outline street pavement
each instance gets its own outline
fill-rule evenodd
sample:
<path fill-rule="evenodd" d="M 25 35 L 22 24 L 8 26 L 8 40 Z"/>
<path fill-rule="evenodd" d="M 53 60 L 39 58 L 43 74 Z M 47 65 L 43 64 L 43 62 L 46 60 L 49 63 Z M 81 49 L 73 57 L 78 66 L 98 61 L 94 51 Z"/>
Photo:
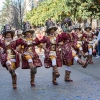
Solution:
<path fill-rule="evenodd" d="M 27 70 L 26 70 L 19 68 L 16 70 L 17 76 L 18 74 L 17 87 L 19 87 L 15 90 L 13 90 L 11 81 L 11 77 L 8 71 L 0 65 L 0 100 L 100 100 L 100 58 L 98 59 L 97 60 L 94 56 L 93 58 L 94 64 L 90 64 L 86 69 L 83 68 L 75 62 L 73 66 L 71 66 L 71 79 L 73 79 L 73 82 L 69 83 L 64 81 L 65 67 L 65 66 L 59 68 L 60 75 L 61 75 L 57 80 L 59 84 L 59 85 L 56 86 L 52 84 L 52 77 L 51 72 L 52 74 L 52 68 L 46 69 L 44 67 L 43 65 L 41 68 L 38 68 L 38 72 L 36 75 L 35 82 L 36 86 L 35 87 L 31 87 L 30 84 L 30 73 L 29 69 Z M 39 54 L 42 61 L 43 63 L 43 54 L 39 53 L 41 54 Z"/>

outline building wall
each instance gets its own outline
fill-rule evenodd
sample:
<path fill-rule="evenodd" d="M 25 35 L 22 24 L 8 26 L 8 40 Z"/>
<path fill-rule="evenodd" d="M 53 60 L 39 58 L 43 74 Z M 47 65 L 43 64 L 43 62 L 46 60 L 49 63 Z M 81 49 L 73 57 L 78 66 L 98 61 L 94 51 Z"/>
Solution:
<path fill-rule="evenodd" d="M 92 28 L 98 28 L 96 27 L 100 26 L 100 20 L 94 19 L 92 21 Z"/>
<path fill-rule="evenodd" d="M 38 3 L 44 1 L 42 0 L 24 0 L 25 8 L 25 12 L 27 12 L 38 6 Z"/>
<path fill-rule="evenodd" d="M 43 2 L 43 0 L 23 0 L 24 11 L 23 20 L 25 17 L 26 13 L 36 7 L 37 7 L 39 2 Z"/>
<path fill-rule="evenodd" d="M 97 24 L 100 28 L 100 20 L 99 21 L 98 19 Z"/>
<path fill-rule="evenodd" d="M 33 5 L 34 1 L 35 0 L 24 0 L 25 10 L 25 12 L 27 12 L 31 10 L 34 4 Z"/>

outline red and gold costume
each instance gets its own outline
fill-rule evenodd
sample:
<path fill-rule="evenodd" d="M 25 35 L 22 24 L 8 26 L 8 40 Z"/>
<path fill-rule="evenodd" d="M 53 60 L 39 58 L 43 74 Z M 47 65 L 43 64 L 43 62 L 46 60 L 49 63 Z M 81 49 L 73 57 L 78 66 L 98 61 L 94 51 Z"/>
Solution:
<path fill-rule="evenodd" d="M 40 60 L 38 55 L 35 50 L 36 42 L 38 42 L 32 39 L 34 38 L 25 38 L 22 44 L 24 49 L 22 56 L 22 69 L 29 69 L 30 68 L 28 62 L 30 62 L 32 60 L 34 66 L 39 67 L 43 66 L 42 65 L 41 61 Z"/>
<path fill-rule="evenodd" d="M 43 38 L 42 39 L 38 39 L 37 37 L 38 43 L 39 45 L 37 46 L 41 46 L 44 50 L 45 56 L 44 61 L 44 65 L 47 69 L 48 68 L 52 67 L 53 71 L 52 74 L 53 78 L 52 81 L 54 85 L 58 85 L 57 81 L 56 83 L 56 77 L 57 79 L 60 75 L 58 71 L 58 68 L 56 67 L 61 67 L 62 66 L 62 62 L 60 54 L 60 50 L 59 52 L 56 48 L 56 37 L 54 32 L 51 36 L 51 32 L 50 34 L 51 30 L 53 30 L 55 32 L 57 28 L 55 26 L 53 27 L 54 26 L 50 27 L 48 33 L 47 31 L 48 35 L 49 36 L 43 36 Z"/>
<path fill-rule="evenodd" d="M 7 61 L 10 61 L 12 63 L 12 67 L 15 69 L 19 67 L 19 56 L 17 50 L 16 52 L 16 47 L 20 44 L 20 40 L 19 39 L 14 41 L 15 40 L 10 41 L 10 42 L 5 39 L 6 40 L 0 40 L 0 47 L 4 48 L 3 49 L 3 52 L 1 54 L 1 62 L 2 66 L 7 68 L 6 63 L 7 65 Z"/>
<path fill-rule="evenodd" d="M 92 60 L 92 53 L 93 47 L 93 43 L 92 38 L 93 40 L 93 35 L 91 31 L 91 27 L 88 26 L 84 29 L 86 30 L 83 34 L 82 41 L 83 39 L 83 45 L 82 43 L 83 50 L 85 54 L 85 56 L 86 56 L 88 61 L 90 64 L 93 63 Z M 87 29 L 90 29 L 90 31 L 87 31 Z"/>
<path fill-rule="evenodd" d="M 71 33 L 73 38 L 72 43 L 73 41 L 73 48 L 76 49 L 74 50 L 78 52 L 77 53 L 79 56 L 79 51 L 82 51 L 82 34 L 81 33 L 77 34 L 79 33 Z"/>
<path fill-rule="evenodd" d="M 81 55 L 85 56 L 84 55 L 82 45 L 82 35 L 83 35 L 81 31 L 81 28 L 79 23 L 76 23 L 74 30 L 75 30 L 75 31 L 71 33 L 72 37 L 72 41 L 73 45 L 72 47 L 73 47 L 76 52 L 77 50 L 77 54 L 81 59 Z"/>
<path fill-rule="evenodd" d="M 37 67 L 41 67 L 42 65 L 42 64 L 41 60 L 40 60 L 38 55 L 35 50 L 35 46 L 37 45 L 37 41 L 36 40 L 32 38 L 32 36 L 34 32 L 34 30 L 32 30 L 29 22 L 28 21 L 25 25 L 25 32 L 24 30 L 23 34 L 25 37 L 26 38 L 22 39 L 21 45 L 21 49 L 23 46 L 22 60 L 22 69 L 30 69 L 30 73 L 31 79 L 30 78 L 31 81 L 30 82 L 31 86 L 35 86 L 34 82 L 35 76 L 35 75 L 37 72 Z"/>
<path fill-rule="evenodd" d="M 71 39 L 71 35 L 68 33 L 62 32 L 64 33 L 60 33 L 62 34 L 58 35 L 57 39 L 57 43 L 61 42 L 62 40 L 63 42 L 63 46 L 61 47 L 62 49 L 62 56 L 64 63 L 65 66 L 66 64 L 65 77 L 65 81 L 70 82 L 74 81 L 70 79 L 70 75 L 71 71 L 70 70 L 70 66 L 73 65 L 73 59 L 75 59 L 78 63 L 82 65 L 83 68 L 84 66 L 84 69 L 87 65 L 87 63 L 83 61 L 79 58 L 77 56 L 76 51 L 71 47 L 73 46 L 72 43 Z"/>
<path fill-rule="evenodd" d="M 4 33 L 3 31 L 4 39 L 5 40 L 0 40 L 0 44 L 1 58 L 1 62 L 2 66 L 6 68 L 10 73 L 12 77 L 12 81 L 13 87 L 15 90 L 17 87 L 17 76 L 15 72 L 15 71 L 20 65 L 19 66 L 20 61 L 19 58 L 19 54 L 16 50 L 16 48 L 19 44 L 20 46 L 21 40 L 20 39 L 14 40 L 13 41 L 14 31 L 12 31 L 10 26 L 9 25 L 5 25 L 4 28 Z"/>

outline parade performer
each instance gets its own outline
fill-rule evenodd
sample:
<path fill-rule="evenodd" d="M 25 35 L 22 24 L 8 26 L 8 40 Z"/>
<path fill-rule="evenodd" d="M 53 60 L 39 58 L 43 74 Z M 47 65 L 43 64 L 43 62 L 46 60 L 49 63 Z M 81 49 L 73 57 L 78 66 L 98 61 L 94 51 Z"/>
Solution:
<path fill-rule="evenodd" d="M 17 37 L 19 38 L 23 38 L 23 34 L 21 33 L 24 31 L 20 30 L 17 30 Z"/>
<path fill-rule="evenodd" d="M 15 31 L 16 35 L 14 38 L 15 39 L 24 39 L 22 32 L 24 31 L 21 30 L 17 30 Z M 19 52 L 20 56 L 22 52 L 23 54 L 23 49 L 24 49 L 23 45 L 20 44 L 17 48 L 16 46 L 16 50 Z M 21 60 L 21 55 L 20 58 Z"/>
<path fill-rule="evenodd" d="M 0 39 L 3 39 L 2 33 L 0 33 Z"/>
<path fill-rule="evenodd" d="M 58 67 L 61 67 L 62 65 L 61 57 L 59 53 L 60 53 L 56 48 L 56 37 L 55 32 L 57 29 L 57 27 L 53 24 L 51 23 L 49 26 L 49 28 L 48 26 L 46 30 L 47 36 L 43 36 L 39 38 L 38 36 L 37 38 L 40 47 L 41 46 L 44 50 L 45 55 L 44 64 L 45 68 L 49 68 L 52 67 L 52 82 L 54 85 L 58 85 L 57 81 L 56 80 L 60 75 L 58 71 Z"/>
<path fill-rule="evenodd" d="M 14 31 L 12 30 L 11 29 L 10 24 L 9 26 L 8 24 L 4 26 L 3 34 L 4 38 L 4 40 L 0 40 L 0 46 L 1 58 L 1 62 L 2 66 L 6 68 L 10 73 L 12 77 L 13 90 L 14 89 L 18 88 L 17 87 L 17 76 L 15 72 L 15 71 L 19 66 L 19 55 L 17 51 L 16 52 L 16 48 L 20 43 L 20 39 L 16 40 L 13 40 L 14 35 Z"/>
<path fill-rule="evenodd" d="M 0 34 L 0 40 L 3 40 L 4 38 L 2 34 L 2 31 Z M 1 54 L 0 56 L 0 62 L 1 60 Z"/>
<path fill-rule="evenodd" d="M 43 31 L 45 30 L 41 31 L 40 29 L 36 29 L 35 34 L 35 35 L 39 40 L 43 35 L 44 37 L 44 32 Z M 42 48 L 43 47 L 39 46 L 38 47 L 39 52 L 42 52 Z"/>
<path fill-rule="evenodd" d="M 35 86 L 34 79 L 35 81 L 35 75 L 37 72 L 37 67 L 41 67 L 42 65 L 41 60 L 40 60 L 38 55 L 35 50 L 36 43 L 37 43 L 32 37 L 32 36 L 34 32 L 34 29 L 33 31 L 29 22 L 26 22 L 24 29 L 23 34 L 25 38 L 24 38 L 22 43 L 20 44 L 25 47 L 22 48 L 24 48 L 22 56 L 22 69 L 30 69 L 31 82 L 30 80 L 30 82 L 31 86 Z"/>
<path fill-rule="evenodd" d="M 97 54 L 97 37 L 95 33 L 93 35 L 93 41 L 92 39 L 93 43 L 93 54 L 92 52 L 93 56 L 96 56 Z"/>
<path fill-rule="evenodd" d="M 61 47 L 62 51 L 63 57 L 62 56 L 64 63 L 65 66 L 66 64 L 65 75 L 65 81 L 68 82 L 72 82 L 74 81 L 70 79 L 70 75 L 71 71 L 70 70 L 70 66 L 73 65 L 73 58 L 76 62 L 77 60 L 77 64 L 78 62 L 81 66 L 82 65 L 83 68 L 86 68 L 87 66 L 87 62 L 84 61 L 79 58 L 78 57 L 75 50 L 72 48 L 72 44 L 71 37 L 70 33 L 66 33 L 64 32 L 60 34 L 57 36 L 57 44 L 62 41 L 63 41 L 63 47 Z"/>
<path fill-rule="evenodd" d="M 86 56 L 89 63 L 92 64 L 93 64 L 92 58 L 93 44 L 93 40 L 92 42 L 93 36 L 93 35 L 91 31 L 92 28 L 91 27 L 89 24 L 90 23 L 86 23 L 84 28 L 85 32 L 83 34 L 83 38 L 82 36 L 83 45 L 82 43 L 83 50 L 85 54 L 85 56 Z"/>
<path fill-rule="evenodd" d="M 79 57 L 80 59 L 83 54 L 84 57 L 84 54 L 82 46 L 82 34 L 81 30 L 82 32 L 80 24 L 78 23 L 77 22 L 74 28 L 75 32 L 73 32 L 71 33 L 72 37 L 73 46 L 72 46 L 77 53 L 77 54 Z"/>
<path fill-rule="evenodd" d="M 100 57 L 100 27 L 97 28 L 96 36 L 95 36 L 96 38 L 94 38 L 95 41 L 94 41 L 94 44 L 93 44 L 93 53 L 97 53 L 97 57 L 96 58 L 99 58 Z M 96 36 L 97 36 L 97 37 Z"/>

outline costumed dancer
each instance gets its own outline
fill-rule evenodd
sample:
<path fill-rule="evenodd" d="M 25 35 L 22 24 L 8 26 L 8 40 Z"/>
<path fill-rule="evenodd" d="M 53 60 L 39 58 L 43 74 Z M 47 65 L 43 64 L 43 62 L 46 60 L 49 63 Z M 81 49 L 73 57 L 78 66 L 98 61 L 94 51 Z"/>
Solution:
<path fill-rule="evenodd" d="M 97 33 L 93 34 L 93 43 L 94 41 L 93 48 L 93 56 L 95 53 L 97 59 L 98 58 L 100 57 L 100 52 L 99 54 L 100 48 L 100 44 L 99 46 L 100 42 L 100 27 L 98 27 L 96 32 Z"/>
<path fill-rule="evenodd" d="M 83 57 L 84 55 L 84 54 L 82 46 L 82 34 L 81 30 L 82 32 L 80 24 L 78 23 L 77 22 L 74 28 L 74 29 L 76 31 L 71 33 L 72 37 L 73 46 L 72 46 L 75 50 L 76 51 L 78 56 L 79 56 L 80 59 L 82 55 Z"/>
<path fill-rule="evenodd" d="M 12 30 L 11 29 L 10 24 L 9 26 L 8 24 L 4 26 L 3 34 L 4 38 L 4 40 L 0 40 L 0 46 L 1 58 L 1 62 L 2 66 L 6 68 L 9 72 L 11 74 L 12 80 L 13 89 L 16 89 L 17 87 L 17 76 L 15 72 L 15 71 L 19 66 L 19 55 L 17 51 L 16 52 L 16 48 L 20 43 L 20 39 L 16 40 L 13 40 L 14 35 L 14 31 Z"/>
<path fill-rule="evenodd" d="M 4 38 L 1 32 L 0 35 L 0 41 L 2 39 L 3 41 Z M 1 60 L 1 54 L 0 56 L 0 62 Z"/>
<path fill-rule="evenodd" d="M 41 67 L 42 65 L 42 64 L 41 60 L 40 60 L 38 55 L 35 50 L 36 42 L 32 37 L 32 36 L 34 32 L 34 30 L 32 30 L 32 28 L 29 22 L 26 22 L 24 29 L 23 34 L 25 38 L 24 38 L 22 43 L 21 44 L 23 47 L 24 45 L 24 48 L 22 56 L 22 69 L 30 69 L 30 82 L 31 86 L 35 86 L 35 82 L 34 84 L 35 79 L 35 75 L 37 72 L 37 67 Z"/>
<path fill-rule="evenodd" d="M 70 70 L 70 66 L 73 65 L 73 59 L 78 63 L 81 65 L 82 65 L 83 68 L 86 68 L 87 66 L 87 62 L 84 61 L 79 58 L 78 57 L 75 50 L 72 48 L 72 44 L 71 37 L 70 33 L 66 33 L 64 32 L 60 34 L 57 36 L 57 43 L 61 42 L 62 40 L 63 42 L 63 47 L 61 47 L 62 51 L 63 57 L 62 56 L 64 63 L 65 66 L 66 64 L 65 75 L 65 81 L 68 82 L 72 82 L 74 81 L 70 79 L 70 75 L 71 71 Z"/>
<path fill-rule="evenodd" d="M 36 37 L 39 39 L 43 38 L 41 37 L 44 36 L 42 31 L 39 29 L 38 28 L 35 32 Z M 42 47 L 40 46 L 38 46 L 39 52 L 42 52 Z"/>
<path fill-rule="evenodd" d="M 92 28 L 91 27 L 89 24 L 90 23 L 86 23 L 84 28 L 85 32 L 83 34 L 83 38 L 82 36 L 83 45 L 82 43 L 83 50 L 85 54 L 85 56 L 86 56 L 89 63 L 92 64 L 93 64 L 92 58 L 93 44 L 93 40 L 92 42 L 93 35 L 91 31 Z"/>
<path fill-rule="evenodd" d="M 58 71 L 58 67 L 61 67 L 62 65 L 61 56 L 59 55 L 59 51 L 57 51 L 56 46 L 56 37 L 55 33 L 57 29 L 57 27 L 53 24 L 51 23 L 47 28 L 46 30 L 47 36 L 44 36 L 40 38 L 37 37 L 37 38 L 40 47 L 41 46 L 44 50 L 45 56 L 44 60 L 44 64 L 45 68 L 49 68 L 52 67 L 52 82 L 54 85 L 58 85 L 57 80 L 56 80 L 60 75 Z"/>
<path fill-rule="evenodd" d="M 21 33 L 24 31 L 20 30 L 17 30 L 17 37 L 19 38 L 23 38 L 23 34 Z"/>
<path fill-rule="evenodd" d="M 21 54 L 22 54 L 24 50 L 24 46 L 20 44 L 20 45 L 17 46 L 16 49 L 19 53 L 20 62 L 21 60 L 22 62 L 21 58 Z M 22 40 L 24 38 L 22 32 L 24 31 L 20 30 L 16 30 L 16 34 L 15 39 L 21 39 Z"/>

